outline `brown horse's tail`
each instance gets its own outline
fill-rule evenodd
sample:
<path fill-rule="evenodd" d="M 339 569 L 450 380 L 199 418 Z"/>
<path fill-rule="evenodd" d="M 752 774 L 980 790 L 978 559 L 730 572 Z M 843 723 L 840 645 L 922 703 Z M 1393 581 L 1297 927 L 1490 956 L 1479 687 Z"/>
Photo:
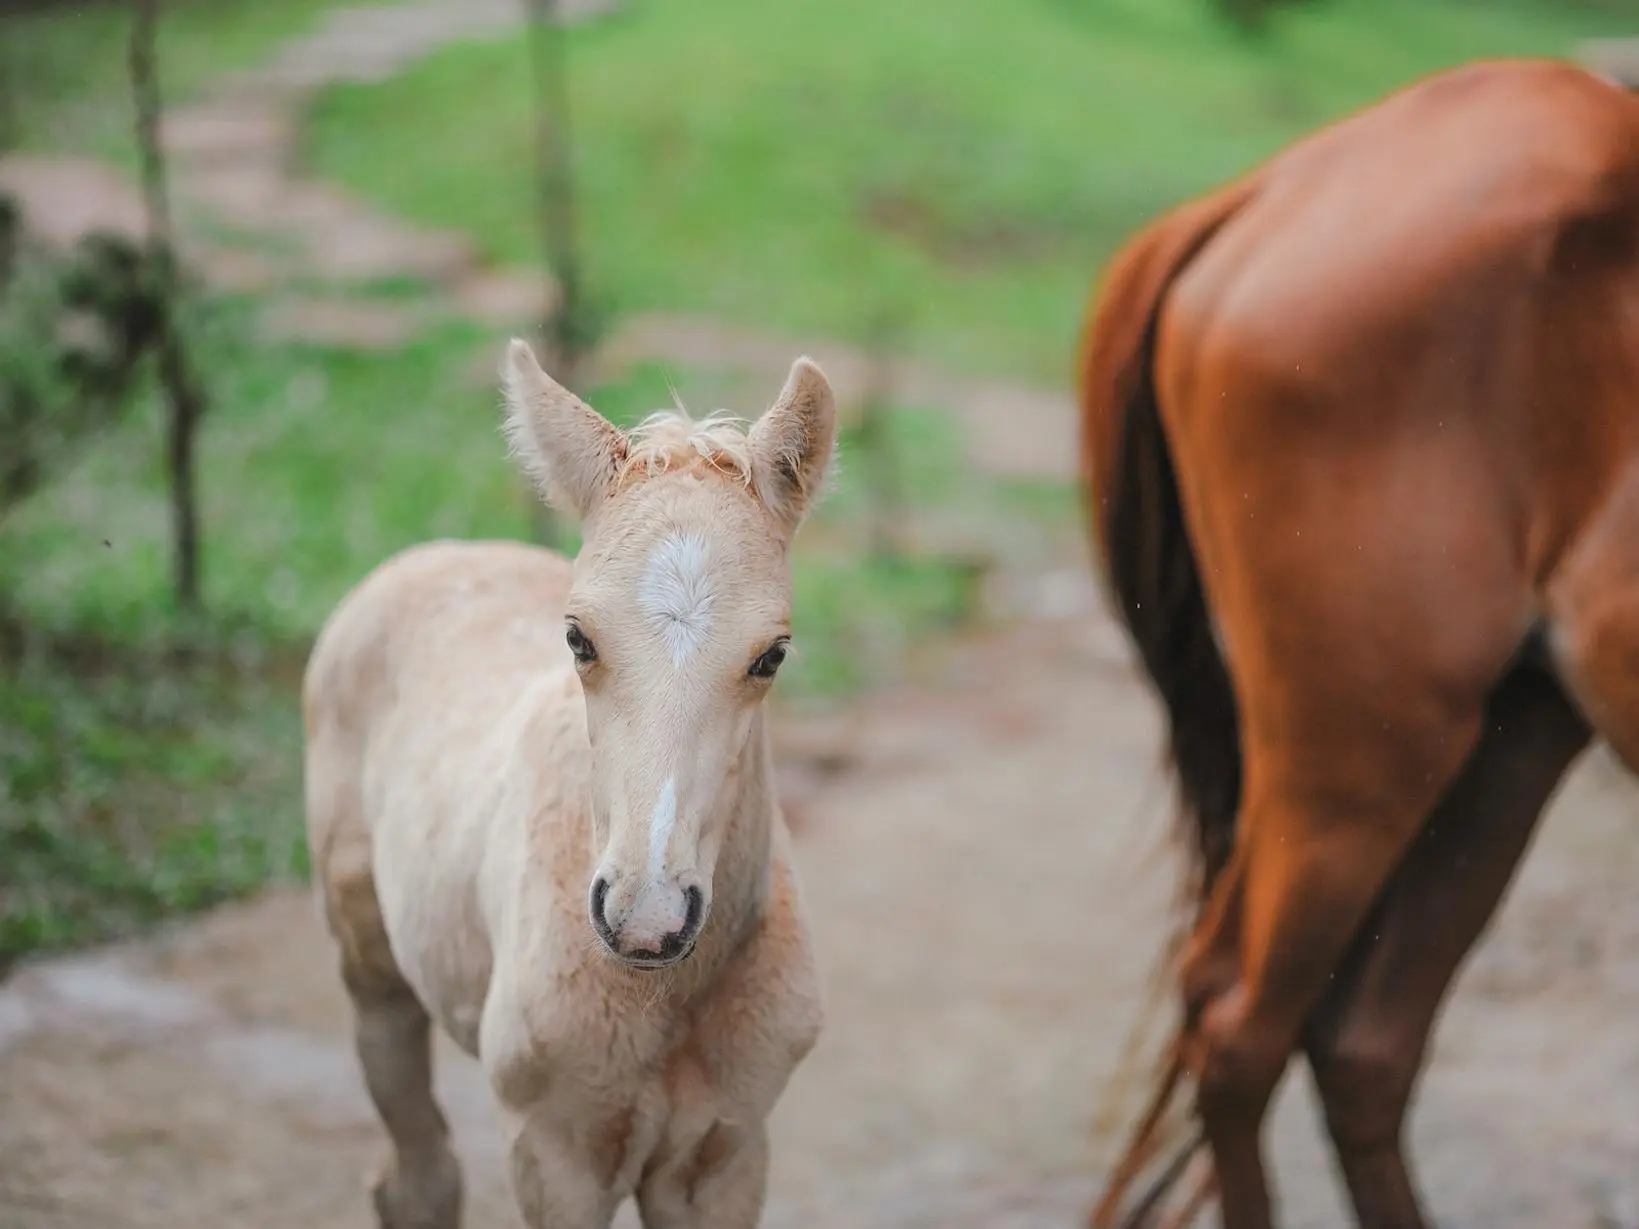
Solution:
<path fill-rule="evenodd" d="M 1161 418 L 1154 373 L 1156 336 L 1162 304 L 1174 280 L 1216 232 L 1253 194 L 1252 182 L 1244 181 L 1168 214 L 1132 241 L 1111 265 L 1085 338 L 1080 375 L 1082 430 L 1081 468 L 1108 594 L 1137 649 L 1142 665 L 1164 706 L 1171 760 L 1181 795 L 1181 825 L 1192 855 L 1188 894 L 1197 912 L 1229 857 L 1240 795 L 1242 763 L 1237 713 L 1226 664 L 1219 649 L 1182 509 L 1173 458 Z M 1162 1145 L 1158 1135 L 1181 1070 L 1177 1047 L 1170 1046 L 1149 1108 L 1118 1166 L 1093 1225 L 1111 1224 L 1126 1187 Z M 1179 933 L 1161 954 L 1168 961 L 1176 954 Z"/>

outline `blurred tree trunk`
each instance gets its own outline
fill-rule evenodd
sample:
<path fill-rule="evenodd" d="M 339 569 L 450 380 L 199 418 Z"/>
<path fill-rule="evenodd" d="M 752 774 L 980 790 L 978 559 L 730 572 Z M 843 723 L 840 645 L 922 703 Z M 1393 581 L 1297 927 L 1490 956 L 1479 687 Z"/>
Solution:
<path fill-rule="evenodd" d="M 20 140 L 15 61 L 16 49 L 0 16 L 0 158 L 10 151 Z M 17 205 L 11 197 L 0 193 L 0 296 L 4 295 L 10 281 L 21 234 L 21 219 Z"/>
<path fill-rule="evenodd" d="M 547 346 L 549 368 L 557 382 L 579 394 L 585 361 L 596 341 L 597 329 L 585 293 L 578 233 L 565 37 L 558 0 L 529 0 L 530 42 L 535 96 L 536 132 L 541 238 L 546 262 L 557 289 L 546 297 L 548 305 L 541 327 Z M 536 501 L 536 536 L 547 545 L 561 544 L 560 530 L 551 511 Z"/>
<path fill-rule="evenodd" d="M 160 138 L 161 105 L 156 50 L 160 0 L 135 0 L 129 47 L 129 67 L 136 112 L 136 133 L 147 213 L 149 252 L 157 279 L 158 325 L 156 342 L 160 380 L 169 408 L 166 451 L 172 515 L 174 594 L 182 609 L 195 610 L 200 605 L 201 535 L 197 496 L 195 447 L 198 427 L 206 408 L 206 396 L 185 344 L 178 305 L 180 297 L 178 265 L 167 194 L 165 159 Z"/>
<path fill-rule="evenodd" d="M 15 37 L 6 28 L 4 14 L 0 12 L 0 156 L 18 144 L 20 136 L 18 75 L 14 65 L 18 51 Z"/>

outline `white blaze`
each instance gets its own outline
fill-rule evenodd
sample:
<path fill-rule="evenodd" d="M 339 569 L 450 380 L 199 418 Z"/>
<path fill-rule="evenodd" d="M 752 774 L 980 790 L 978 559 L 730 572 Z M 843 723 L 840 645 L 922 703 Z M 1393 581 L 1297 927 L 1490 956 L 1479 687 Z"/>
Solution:
<path fill-rule="evenodd" d="M 681 666 L 706 638 L 713 599 L 707 573 L 709 548 L 704 536 L 691 532 L 669 537 L 655 548 L 639 589 L 639 605 L 665 641 L 675 664 Z"/>
<path fill-rule="evenodd" d="M 660 881 L 664 877 L 666 855 L 676 824 L 676 798 L 675 777 L 668 777 L 663 786 L 651 818 L 649 858 L 649 876 L 651 883 Z"/>

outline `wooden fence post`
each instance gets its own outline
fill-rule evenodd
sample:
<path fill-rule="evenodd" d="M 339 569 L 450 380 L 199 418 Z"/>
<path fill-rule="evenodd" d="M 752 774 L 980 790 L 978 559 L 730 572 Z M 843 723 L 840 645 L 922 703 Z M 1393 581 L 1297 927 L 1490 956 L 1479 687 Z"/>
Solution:
<path fill-rule="evenodd" d="M 161 103 L 156 54 L 159 0 L 134 0 L 134 17 L 130 36 L 128 61 L 136 114 L 136 134 L 147 214 L 148 252 L 156 281 L 158 316 L 157 345 L 159 376 L 169 409 L 166 452 L 172 516 L 174 593 L 181 609 L 196 610 L 200 605 L 201 577 L 201 530 L 196 481 L 196 433 L 207 406 L 206 395 L 185 344 L 178 306 L 180 294 L 177 257 L 167 194 L 164 155 L 160 138 Z"/>

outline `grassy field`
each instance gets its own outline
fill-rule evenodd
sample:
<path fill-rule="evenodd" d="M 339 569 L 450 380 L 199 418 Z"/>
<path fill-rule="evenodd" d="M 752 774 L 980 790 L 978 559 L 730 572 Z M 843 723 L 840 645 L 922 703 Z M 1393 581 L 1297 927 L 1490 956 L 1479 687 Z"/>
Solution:
<path fill-rule="evenodd" d="M 1612 30 L 1615 10 L 1544 0 L 1333 0 L 1296 6 L 1257 39 L 1222 24 L 1205 0 L 851 0 L 697 0 L 685 5 L 633 0 L 625 16 L 571 33 L 572 115 L 591 283 L 617 310 L 670 309 L 846 337 L 880 309 L 907 313 L 917 350 L 953 365 L 1062 384 L 1093 272 L 1122 237 L 1159 209 L 1240 170 L 1302 132 L 1435 68 L 1486 55 L 1566 52 L 1577 36 Z M 396 214 L 473 233 L 500 262 L 536 261 L 528 62 L 522 40 L 451 48 L 389 83 L 329 90 L 312 116 L 309 150 L 317 168 Z"/>
<path fill-rule="evenodd" d="M 306 870 L 300 819 L 300 726 L 295 689 L 309 639 L 334 604 L 367 570 L 396 549 L 436 536 L 530 536 L 533 497 L 506 458 L 491 370 L 500 342 L 474 327 L 453 324 L 393 355 L 263 343 L 252 334 L 249 302 L 205 304 L 197 334 L 216 400 L 201 456 L 207 617 L 189 620 L 172 609 L 158 405 L 150 399 L 60 479 L 0 523 L 0 967 L 24 953 L 112 935 Z M 908 645 L 970 614 L 973 595 L 963 568 L 936 560 L 872 561 L 860 548 L 861 484 L 849 473 L 799 542 L 795 656 L 780 682 L 784 699 L 812 703 L 893 675 Z M 747 388 L 733 372 L 640 368 L 587 394 L 609 416 L 626 424 L 671 401 L 671 383 L 694 405 L 755 413 L 776 390 Z M 934 416 L 899 411 L 888 418 L 910 501 L 926 516 L 968 491 L 949 430 Z M 1001 491 L 977 507 L 1001 534 L 1063 512 L 1041 509 L 1041 493 Z"/>
<path fill-rule="evenodd" d="M 193 910 L 303 871 L 306 856 L 297 808 L 300 737 L 291 659 L 278 660 L 255 633 L 237 636 L 206 629 L 168 643 L 133 644 L 9 623 L 0 630 L 0 915 L 0 972 L 20 956 L 124 933 L 177 912 Z"/>
<path fill-rule="evenodd" d="M 85 0 L 71 5 L 58 4 L 0 15 L 0 73 L 8 132 L 0 131 L 9 143 L 26 149 L 93 153 L 119 163 L 135 165 L 131 139 L 134 122 L 127 80 L 127 51 L 132 5 L 120 0 Z M 209 79 L 256 65 L 273 45 L 304 34 L 329 10 L 338 7 L 337 0 L 280 0 L 279 4 L 231 0 L 161 0 L 158 53 L 165 96 L 170 102 L 187 96 Z M 386 3 L 390 0 L 348 0 L 351 7 Z"/>
<path fill-rule="evenodd" d="M 1251 41 L 1212 21 L 1202 0 L 969 0 L 958 8 L 929 1 L 699 0 L 686 7 L 634 0 L 625 16 L 573 33 L 574 99 L 591 274 L 608 308 L 698 311 L 748 323 L 846 336 L 883 311 L 903 314 L 918 352 L 973 370 L 1061 382 L 1093 269 L 1122 235 L 1155 210 L 1243 166 L 1305 128 L 1430 68 L 1484 53 L 1562 50 L 1573 36 L 1608 25 L 1585 9 L 1513 0 L 1326 0 Z M 202 303 L 197 337 L 215 403 L 202 440 L 207 616 L 184 619 L 170 605 L 158 406 L 151 401 L 0 528 L 0 967 L 21 954 L 117 934 L 305 870 L 299 815 L 299 726 L 294 687 L 311 634 L 342 593 L 387 553 L 432 536 L 527 536 L 531 499 L 504 457 L 491 378 L 500 338 L 454 323 L 393 355 L 267 343 L 253 329 L 254 302 Z M 472 231 L 499 262 L 533 262 L 526 62 L 515 42 L 450 49 L 394 82 L 328 92 L 312 117 L 310 153 L 319 168 L 397 214 Z M 797 567 L 797 654 L 780 683 L 785 697 L 822 699 L 891 676 L 909 647 L 971 609 L 970 575 L 958 563 L 872 561 L 862 549 L 863 468 L 850 438 L 841 487 L 804 536 Z M 126 6 L 85 4 L 0 21 L 0 54 L 15 139 L 25 147 L 130 157 L 123 67 Z M 928 521 L 976 523 L 1017 552 L 1067 521 L 1069 491 L 996 489 L 965 472 L 946 422 L 925 406 L 888 418 L 909 501 Z M 163 33 L 167 96 L 183 98 L 213 74 L 246 67 L 314 24 L 328 1 L 171 0 Z M 587 396 L 620 422 L 670 402 L 670 381 L 692 406 L 755 412 L 772 393 L 724 370 L 639 368 Z M 426 289 L 406 282 L 376 292 L 415 299 Z"/>
<path fill-rule="evenodd" d="M 485 378 L 502 341 L 473 326 L 454 323 L 389 354 L 263 343 L 253 337 L 246 303 L 214 302 L 199 336 L 216 400 L 200 463 L 207 546 L 205 601 L 215 624 L 251 628 L 272 644 L 304 643 L 345 591 L 381 558 L 415 542 L 436 537 L 529 537 L 534 498 L 506 456 L 494 382 Z M 0 565 L 14 613 L 32 626 L 67 629 L 102 642 L 152 643 L 171 633 L 165 496 L 160 462 L 158 406 L 148 403 L 70 472 L 6 521 Z M 859 566 L 858 525 L 864 494 L 852 463 L 856 439 L 844 435 L 842 480 L 805 534 L 798 620 L 816 602 L 828 610 L 851 591 L 855 610 L 814 619 L 816 640 L 853 639 L 865 625 L 892 622 L 895 609 L 914 627 L 921 605 L 931 614 L 944 600 L 878 603 L 836 569 Z M 673 384 L 698 413 L 726 402 L 741 414 L 756 414 L 777 389 L 750 388 L 732 372 L 641 366 L 585 393 L 611 420 L 628 425 L 671 401 Z M 941 418 L 899 410 L 889 418 L 909 500 L 925 517 L 970 494 L 954 437 Z M 788 678 L 796 691 L 830 693 L 851 683 L 848 671 L 794 662 Z"/>

